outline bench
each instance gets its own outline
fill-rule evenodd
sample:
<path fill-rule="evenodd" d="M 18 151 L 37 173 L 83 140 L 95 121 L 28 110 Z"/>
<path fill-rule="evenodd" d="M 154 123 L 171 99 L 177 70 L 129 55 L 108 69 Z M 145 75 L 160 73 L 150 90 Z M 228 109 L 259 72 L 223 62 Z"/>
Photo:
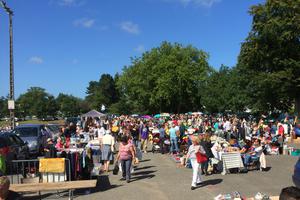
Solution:
<path fill-rule="evenodd" d="M 238 168 L 242 168 L 244 167 L 243 162 L 241 156 L 242 155 L 238 152 L 225 152 L 227 153 L 222 153 L 222 156 L 221 156 L 223 164 L 223 170 L 222 175 L 225 175 L 227 173 L 228 169 Z"/>
<path fill-rule="evenodd" d="M 96 187 L 97 180 L 84 180 L 82 181 L 70 181 L 62 182 L 42 183 L 36 183 L 16 184 L 11 184 L 9 190 L 19 193 L 31 192 L 50 191 L 65 190 L 69 190 L 69 199 L 73 199 L 73 190 L 76 189 L 88 188 L 92 188 Z"/>

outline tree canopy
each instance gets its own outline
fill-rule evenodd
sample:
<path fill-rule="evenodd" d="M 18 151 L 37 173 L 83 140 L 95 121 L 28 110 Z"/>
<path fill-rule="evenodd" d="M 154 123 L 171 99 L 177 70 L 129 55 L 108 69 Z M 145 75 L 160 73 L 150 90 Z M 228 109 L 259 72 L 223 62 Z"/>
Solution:
<path fill-rule="evenodd" d="M 19 109 L 20 115 L 22 115 L 22 117 L 26 117 L 23 115 L 29 115 L 33 116 L 34 115 L 38 117 L 39 118 L 41 118 L 49 116 L 55 116 L 57 111 L 57 105 L 54 96 L 51 95 L 46 92 L 45 89 L 38 87 L 32 87 L 28 89 L 26 93 L 20 95 L 20 96 L 17 100 L 17 105 Z"/>
<path fill-rule="evenodd" d="M 89 103 L 91 108 L 98 110 L 101 108 L 101 105 L 105 105 L 106 107 L 110 107 L 109 106 L 117 101 L 117 92 L 115 86 L 115 82 L 113 78 L 110 74 L 102 74 L 100 80 L 98 81 L 90 81 L 87 90 L 86 95 L 87 93 L 86 99 L 88 103 Z"/>
<path fill-rule="evenodd" d="M 265 4 L 260 4 L 251 8 L 249 13 L 253 16 L 252 29 L 245 41 L 242 45 L 237 67 L 241 75 L 249 82 L 244 85 L 251 100 L 250 106 L 254 109 L 261 111 L 268 111 L 279 110 L 286 111 L 292 106 L 296 99 L 300 101 L 300 11 L 300 0 L 267 0 Z"/>
<path fill-rule="evenodd" d="M 142 113 L 165 112 L 184 112 L 201 108 L 200 93 L 201 85 L 207 77 L 209 66 L 207 61 L 208 57 L 207 53 L 190 45 L 186 46 L 177 43 L 173 44 L 168 42 L 163 42 L 159 47 L 151 49 L 151 50 L 143 54 L 142 57 L 132 59 L 132 64 L 124 69 L 117 83 L 117 86 L 120 91 L 124 104 L 130 106 L 133 112 Z"/>

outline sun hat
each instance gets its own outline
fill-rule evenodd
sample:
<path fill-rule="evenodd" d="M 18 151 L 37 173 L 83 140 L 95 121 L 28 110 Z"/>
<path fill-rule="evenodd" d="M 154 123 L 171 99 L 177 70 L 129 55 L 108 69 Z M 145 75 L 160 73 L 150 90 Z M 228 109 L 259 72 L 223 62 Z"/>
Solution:
<path fill-rule="evenodd" d="M 50 138 L 48 138 L 47 141 L 48 142 L 52 141 L 52 139 Z"/>

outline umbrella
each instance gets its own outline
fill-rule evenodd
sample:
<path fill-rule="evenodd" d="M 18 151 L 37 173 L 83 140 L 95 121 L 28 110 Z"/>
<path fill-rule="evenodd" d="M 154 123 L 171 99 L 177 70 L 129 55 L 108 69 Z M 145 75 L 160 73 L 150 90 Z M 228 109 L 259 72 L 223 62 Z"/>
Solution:
<path fill-rule="evenodd" d="M 162 116 L 159 114 L 157 114 L 153 117 L 156 118 L 160 118 Z"/>
<path fill-rule="evenodd" d="M 159 115 L 162 117 L 169 117 L 171 115 L 168 113 L 163 113 Z"/>
<path fill-rule="evenodd" d="M 143 117 L 142 115 L 142 118 L 147 119 L 151 119 L 152 117 L 148 115 L 144 115 Z"/>
<path fill-rule="evenodd" d="M 138 117 L 140 115 L 137 114 L 133 114 L 130 116 L 134 117 Z"/>

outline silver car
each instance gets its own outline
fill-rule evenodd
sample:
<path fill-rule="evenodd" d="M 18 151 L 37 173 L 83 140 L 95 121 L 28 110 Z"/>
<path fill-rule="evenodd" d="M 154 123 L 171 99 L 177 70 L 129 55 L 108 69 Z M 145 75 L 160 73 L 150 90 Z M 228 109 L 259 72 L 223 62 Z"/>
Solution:
<path fill-rule="evenodd" d="M 28 143 L 29 151 L 31 155 L 41 155 L 43 152 L 43 148 L 46 143 L 47 138 L 49 138 L 50 137 L 48 132 L 46 130 L 44 125 L 40 124 L 23 124 L 25 125 L 20 125 L 14 129 L 13 133 L 17 135 L 24 141 Z"/>

